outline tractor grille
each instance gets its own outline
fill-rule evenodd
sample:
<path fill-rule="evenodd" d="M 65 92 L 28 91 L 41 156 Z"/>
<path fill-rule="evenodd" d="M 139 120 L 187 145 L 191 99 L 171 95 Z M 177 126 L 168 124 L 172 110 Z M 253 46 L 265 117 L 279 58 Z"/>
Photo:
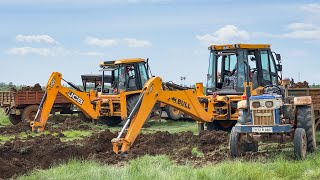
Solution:
<path fill-rule="evenodd" d="M 274 113 L 274 109 L 261 109 L 263 110 L 259 109 L 260 110 L 254 109 L 256 110 L 252 110 L 253 121 L 253 125 L 275 125 Z"/>

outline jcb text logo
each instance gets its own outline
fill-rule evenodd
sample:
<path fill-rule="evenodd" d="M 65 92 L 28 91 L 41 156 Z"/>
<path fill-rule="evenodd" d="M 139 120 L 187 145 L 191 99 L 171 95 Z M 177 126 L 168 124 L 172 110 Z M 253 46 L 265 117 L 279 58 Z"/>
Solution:
<path fill-rule="evenodd" d="M 49 85 L 51 88 L 53 87 L 55 83 L 55 79 L 53 78 Z"/>
<path fill-rule="evenodd" d="M 68 96 L 74 100 L 79 104 L 82 105 L 84 100 L 77 95 L 71 91 L 70 90 L 67 94 Z"/>
<path fill-rule="evenodd" d="M 180 99 L 178 99 L 174 97 L 171 98 L 173 102 L 177 104 L 186 108 L 191 109 L 190 106 L 190 104 L 185 101 L 184 101 Z"/>

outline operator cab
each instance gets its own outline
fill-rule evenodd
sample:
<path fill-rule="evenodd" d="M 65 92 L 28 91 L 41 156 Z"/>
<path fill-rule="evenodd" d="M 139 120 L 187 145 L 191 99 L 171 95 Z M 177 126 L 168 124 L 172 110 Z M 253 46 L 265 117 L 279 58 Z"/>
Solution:
<path fill-rule="evenodd" d="M 105 61 L 100 64 L 103 73 L 102 77 L 111 77 L 111 82 L 104 78 L 102 80 L 102 85 L 101 89 L 103 94 L 119 94 L 121 90 L 127 92 L 132 91 L 141 90 L 146 82 L 149 78 L 146 65 L 146 61 L 143 59 L 138 58 L 134 59 L 126 59 L 111 61 Z"/>
<path fill-rule="evenodd" d="M 210 52 L 209 67 L 207 77 L 207 94 L 236 95 L 240 95 L 244 93 L 244 82 L 247 82 L 247 79 L 252 82 L 253 90 L 260 86 L 273 85 L 278 85 L 278 78 L 282 79 L 278 73 L 282 70 L 280 63 L 280 55 L 276 54 L 278 64 L 277 64 L 268 44 L 234 44 L 232 45 L 213 45 L 209 47 Z M 250 68 L 248 72 L 247 68 Z"/>

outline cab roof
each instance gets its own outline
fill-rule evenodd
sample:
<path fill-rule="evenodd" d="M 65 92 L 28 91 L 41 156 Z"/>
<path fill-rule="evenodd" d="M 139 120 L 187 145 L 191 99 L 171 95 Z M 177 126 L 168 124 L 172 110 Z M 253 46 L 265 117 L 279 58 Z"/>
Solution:
<path fill-rule="evenodd" d="M 227 44 L 223 45 L 213 45 L 209 46 L 208 50 L 221 50 L 238 49 L 264 49 L 269 48 L 272 46 L 269 44 Z"/>
<path fill-rule="evenodd" d="M 101 67 L 108 66 L 112 66 L 120 64 L 134 63 L 145 62 L 145 60 L 141 58 L 131 58 L 129 59 L 122 59 L 110 61 L 102 61 L 100 64 Z"/>

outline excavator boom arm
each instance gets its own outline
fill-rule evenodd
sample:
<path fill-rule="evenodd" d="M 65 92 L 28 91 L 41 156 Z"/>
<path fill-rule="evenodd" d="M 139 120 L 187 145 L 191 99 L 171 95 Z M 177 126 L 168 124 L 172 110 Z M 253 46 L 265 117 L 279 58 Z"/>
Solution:
<path fill-rule="evenodd" d="M 120 133 L 118 137 L 112 140 L 113 145 L 113 149 L 115 153 L 123 153 L 129 150 L 130 147 L 135 140 L 139 133 L 148 116 L 152 110 L 156 102 L 158 101 L 171 106 L 179 110 L 192 117 L 192 119 L 202 123 L 205 122 L 211 122 L 212 120 L 211 113 L 208 113 L 203 106 L 199 101 L 195 89 L 181 90 L 177 90 L 173 91 L 169 90 L 164 90 L 162 84 L 161 78 L 157 77 L 153 77 L 147 81 L 142 91 L 141 96 L 138 101 L 136 106 L 139 106 L 136 111 L 134 109 L 129 116 L 127 122 Z M 124 138 L 121 138 L 122 134 L 129 124 L 131 120 L 131 123 L 126 135 Z"/>
<path fill-rule="evenodd" d="M 93 119 L 97 119 L 99 111 L 97 110 L 98 108 L 94 108 L 93 104 L 91 103 L 91 99 L 93 99 L 95 95 L 87 92 L 82 92 L 65 87 L 61 85 L 62 78 L 62 74 L 57 72 L 53 72 L 50 77 L 47 84 L 45 94 L 41 102 L 36 116 L 34 120 L 30 122 L 30 126 L 32 127 L 32 131 L 39 132 L 43 131 L 56 98 L 58 93 L 59 93 L 69 100 L 73 104 L 79 108 L 82 112 L 86 114 L 86 116 L 90 117 Z"/>

